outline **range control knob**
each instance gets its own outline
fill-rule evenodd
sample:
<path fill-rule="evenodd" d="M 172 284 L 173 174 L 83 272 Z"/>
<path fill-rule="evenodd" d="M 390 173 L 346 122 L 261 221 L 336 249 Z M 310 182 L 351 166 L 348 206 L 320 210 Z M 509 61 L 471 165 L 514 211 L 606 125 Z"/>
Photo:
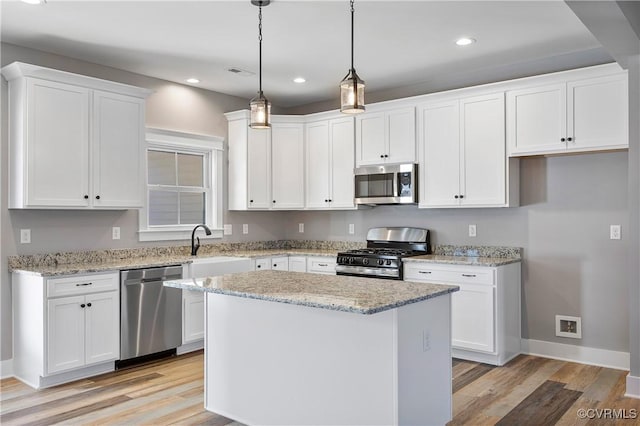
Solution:
<path fill-rule="evenodd" d="M 362 260 L 363 265 L 364 264 L 365 265 L 369 264 L 369 259 L 365 258 Z"/>
<path fill-rule="evenodd" d="M 382 265 L 384 264 L 384 260 L 382 259 L 378 259 L 377 263 L 378 265 Z"/>
<path fill-rule="evenodd" d="M 392 263 L 393 262 L 389 259 L 387 260 L 386 261 L 386 265 L 391 265 Z"/>

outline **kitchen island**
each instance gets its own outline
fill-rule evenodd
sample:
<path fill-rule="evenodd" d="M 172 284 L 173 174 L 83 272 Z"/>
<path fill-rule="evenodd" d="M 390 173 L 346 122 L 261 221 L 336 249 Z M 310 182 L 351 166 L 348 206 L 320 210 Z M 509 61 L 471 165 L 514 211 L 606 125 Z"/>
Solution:
<path fill-rule="evenodd" d="M 451 294 L 459 288 L 451 286 L 343 276 L 332 276 L 280 271 L 259 271 L 205 278 L 168 281 L 164 285 L 206 292 L 205 377 L 205 409 L 246 424 L 311 425 L 444 424 L 451 419 Z"/>

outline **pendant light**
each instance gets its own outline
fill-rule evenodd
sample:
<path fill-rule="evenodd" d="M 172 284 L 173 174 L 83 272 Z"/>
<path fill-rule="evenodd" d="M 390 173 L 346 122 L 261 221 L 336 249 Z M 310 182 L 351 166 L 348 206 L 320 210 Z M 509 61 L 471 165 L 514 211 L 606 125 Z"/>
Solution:
<path fill-rule="evenodd" d="M 354 67 L 354 0 L 350 0 L 351 22 L 351 67 L 348 73 L 340 83 L 341 112 L 351 114 L 361 113 L 365 111 L 364 98 L 364 91 L 365 83 L 357 74 Z"/>
<path fill-rule="evenodd" d="M 258 38 L 259 42 L 259 90 L 256 97 L 251 100 L 250 105 L 250 127 L 256 129 L 266 129 L 270 127 L 270 114 L 271 105 L 264 95 L 262 89 L 262 7 L 270 5 L 270 0 L 251 0 L 251 4 L 258 6 L 259 10 L 258 18 L 259 20 L 259 34 Z"/>

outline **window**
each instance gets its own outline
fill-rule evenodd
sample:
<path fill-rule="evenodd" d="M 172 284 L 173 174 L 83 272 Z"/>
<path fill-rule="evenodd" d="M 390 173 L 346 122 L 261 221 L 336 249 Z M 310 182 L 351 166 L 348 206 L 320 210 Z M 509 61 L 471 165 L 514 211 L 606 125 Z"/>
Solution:
<path fill-rule="evenodd" d="M 139 220 L 140 224 L 139 241 L 177 240 L 188 239 L 194 226 L 204 222 L 212 231 L 212 238 L 222 238 L 222 138 L 187 134 L 155 129 L 147 129 L 147 194 L 145 206 L 140 212 Z"/>

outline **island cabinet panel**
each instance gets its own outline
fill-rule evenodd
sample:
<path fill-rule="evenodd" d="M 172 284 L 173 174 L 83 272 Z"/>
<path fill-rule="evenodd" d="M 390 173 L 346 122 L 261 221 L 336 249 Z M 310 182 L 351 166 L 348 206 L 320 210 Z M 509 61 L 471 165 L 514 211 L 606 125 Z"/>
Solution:
<path fill-rule="evenodd" d="M 553 82 L 545 80 L 546 84 L 535 84 L 536 78 L 530 80 L 524 88 L 507 91 L 507 137 L 510 156 L 519 156 L 582 152 L 628 148 L 628 81 L 627 72 L 610 66 L 603 66 L 596 70 L 592 69 L 571 71 L 560 74 Z"/>
<path fill-rule="evenodd" d="M 144 106 L 149 90 L 32 65 L 15 62 L 1 69 L 9 84 L 10 155 L 9 164 L 9 207 L 41 209 L 116 209 L 139 208 L 143 203 L 145 157 L 144 152 Z"/>
<path fill-rule="evenodd" d="M 393 425 L 424 424 L 445 424 L 451 419 L 450 296 L 446 295 L 370 315 L 366 315 L 217 294 L 207 293 L 205 409 L 246 424 L 286 424 L 307 425 L 330 424 Z"/>
<path fill-rule="evenodd" d="M 520 353 L 521 328 L 520 306 L 521 282 L 519 262 L 496 267 L 484 267 L 415 262 L 407 262 L 404 267 L 404 281 L 410 281 L 443 284 L 454 284 L 459 286 L 460 290 L 452 294 L 452 344 L 454 357 L 498 365 L 503 365 Z"/>
<path fill-rule="evenodd" d="M 43 388 L 115 370 L 114 362 L 119 358 L 120 330 L 119 276 L 117 272 L 75 275 L 52 278 L 15 272 L 12 275 L 13 330 L 14 346 L 13 360 L 15 376 L 34 388 Z"/>
<path fill-rule="evenodd" d="M 415 107 L 398 108 L 361 114 L 356 117 L 356 166 L 372 165 L 390 163 L 412 163 L 416 161 L 416 136 Z"/>

